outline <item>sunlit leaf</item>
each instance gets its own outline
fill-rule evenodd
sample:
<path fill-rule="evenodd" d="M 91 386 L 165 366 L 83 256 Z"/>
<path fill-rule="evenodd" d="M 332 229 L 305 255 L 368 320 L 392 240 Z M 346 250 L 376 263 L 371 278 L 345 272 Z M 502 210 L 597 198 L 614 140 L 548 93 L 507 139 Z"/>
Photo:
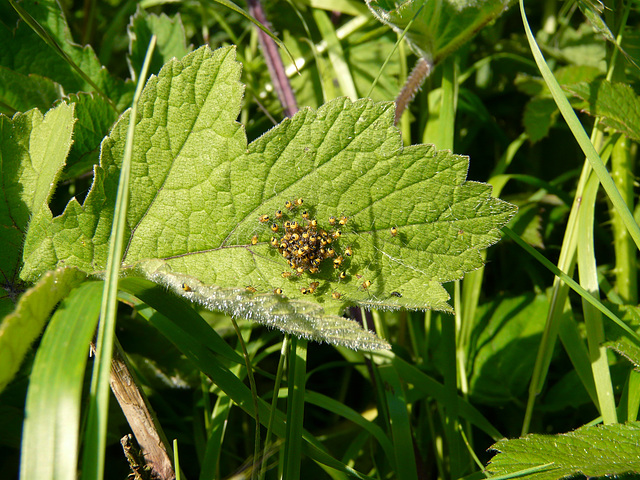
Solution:
<path fill-rule="evenodd" d="M 403 148 L 398 130 L 393 125 L 393 104 L 338 99 L 314 111 L 306 108 L 248 145 L 243 128 L 236 121 L 243 89 L 232 47 L 212 51 L 204 47 L 180 60 L 172 60 L 148 82 L 142 97 L 137 121 L 125 265 L 138 267 L 144 275 L 212 308 L 246 317 L 310 338 L 335 342 L 346 326 L 338 316 L 349 306 L 451 310 L 443 284 L 483 265 L 479 250 L 499 241 L 498 229 L 510 219 L 516 208 L 492 197 L 490 185 L 466 181 L 468 159 L 424 144 Z M 48 211 L 36 217 L 34 235 L 29 234 L 25 248 L 26 265 L 23 274 L 26 281 L 59 263 L 72 264 L 91 273 L 104 269 L 118 172 L 130 113 L 126 111 L 102 146 L 101 166 L 97 167 L 94 184 L 83 206 L 73 199 L 62 216 L 52 219 Z M 319 270 L 293 271 L 276 247 L 285 240 L 302 248 L 306 242 L 285 237 L 285 221 L 298 222 L 298 234 L 311 233 L 330 238 L 321 253 L 319 241 L 310 248 Z M 343 342 L 353 347 L 371 334 L 361 333 L 362 338 Z M 303 253 L 289 245 L 288 253 L 302 258 Z M 304 203 L 286 209 L 286 203 L 298 199 Z M 275 212 L 285 211 L 279 220 Z"/>

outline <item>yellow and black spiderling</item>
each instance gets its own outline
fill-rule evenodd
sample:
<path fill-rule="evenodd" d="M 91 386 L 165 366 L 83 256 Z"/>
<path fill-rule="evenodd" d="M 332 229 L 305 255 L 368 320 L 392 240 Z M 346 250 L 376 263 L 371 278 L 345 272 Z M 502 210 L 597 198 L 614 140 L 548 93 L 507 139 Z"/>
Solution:
<path fill-rule="evenodd" d="M 398 231 L 397 227 L 393 226 L 390 231 L 393 238 L 394 237 L 397 235 Z"/>

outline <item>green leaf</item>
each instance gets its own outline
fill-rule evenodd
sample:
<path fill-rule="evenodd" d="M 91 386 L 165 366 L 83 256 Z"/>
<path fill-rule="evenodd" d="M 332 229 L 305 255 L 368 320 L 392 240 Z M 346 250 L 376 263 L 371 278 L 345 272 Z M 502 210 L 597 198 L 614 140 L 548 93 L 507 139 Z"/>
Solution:
<path fill-rule="evenodd" d="M 95 91 L 94 87 L 79 75 L 69 63 L 62 60 L 60 55 L 40 38 L 29 25 L 21 21 L 14 31 L 0 24 L 0 43 L 3 47 L 0 51 L 0 65 L 25 75 L 36 74 L 50 79 L 60 84 L 67 93 Z M 91 46 L 82 47 L 74 43 L 69 27 L 56 0 L 23 0 L 19 5 L 33 17 L 58 46 L 88 77 L 109 98 L 122 110 L 131 103 L 133 92 L 133 85 L 112 77 L 102 66 Z"/>
<path fill-rule="evenodd" d="M 549 307 L 546 295 L 525 295 L 514 298 L 498 298 L 487 304 L 482 305 L 478 310 L 481 319 L 477 327 L 476 351 L 468 356 L 474 359 L 472 375 L 469 381 L 471 394 L 477 399 L 490 404 L 509 402 L 521 395 L 528 386 L 536 355 L 536 349 L 544 329 L 546 311 Z"/>
<path fill-rule="evenodd" d="M 638 454 L 638 443 L 640 439 L 640 423 L 634 422 L 625 424 L 585 426 L 567 434 L 551 435 L 528 435 L 522 438 L 510 440 L 502 440 L 493 445 L 492 449 L 499 452 L 486 468 L 493 475 L 504 475 L 528 468 L 554 462 L 547 471 L 532 474 L 526 477 L 532 480 L 554 480 L 572 475 L 582 474 L 588 477 L 611 476 L 640 471 L 640 458 Z"/>
<path fill-rule="evenodd" d="M 60 268 L 54 271 L 48 272 L 41 277 L 36 285 L 27 290 L 20 298 L 13 312 L 5 317 L 0 325 L 0 393 L 16 374 L 31 344 L 40 334 L 53 309 L 68 293 L 85 279 L 86 275 L 74 268 Z"/>
<path fill-rule="evenodd" d="M 100 311 L 102 282 L 91 282 L 84 284 L 75 290 L 63 301 L 51 320 L 36 355 L 31 375 L 25 408 L 25 421 L 23 431 L 21 458 L 21 479 L 44 479 L 77 478 L 81 403 L 81 396 L 90 341 L 94 335 Z"/>
<path fill-rule="evenodd" d="M 411 21 L 415 18 L 405 37 L 417 55 L 437 63 L 472 37 L 484 26 L 496 18 L 512 4 L 512 0 L 487 0 L 479 1 L 457 0 L 438 1 L 408 0 L 400 2 L 385 0 L 365 0 L 368 6 L 375 17 L 381 22 L 390 26 L 399 33 L 403 32 Z"/>
<path fill-rule="evenodd" d="M 32 216 L 37 215 L 40 210 L 48 210 L 47 203 L 53 193 L 56 181 L 60 174 L 71 145 L 74 120 L 74 106 L 62 104 L 43 115 L 36 109 L 23 114 L 16 114 L 12 119 L 0 115 L 0 156 L 2 172 L 3 196 L 0 205 L 0 223 L 3 227 L 0 237 L 3 247 L 3 254 L 0 258 L 0 266 L 5 286 L 9 287 L 17 282 L 25 233 Z"/>
<path fill-rule="evenodd" d="M 559 113 L 556 106 L 555 101 L 551 98 L 543 97 L 545 98 L 534 98 L 526 104 L 523 116 L 523 124 L 526 132 L 529 136 L 531 142 L 536 142 L 546 137 L 550 129 Z"/>
<path fill-rule="evenodd" d="M 613 324 L 609 324 L 607 330 L 606 338 L 610 341 L 605 342 L 604 345 L 614 350 L 633 364 L 636 369 L 640 366 L 640 346 L 630 338 L 626 331 Z M 622 320 L 633 330 L 638 332 L 640 324 L 640 309 L 636 306 L 628 305 L 617 307 L 621 309 L 619 314 Z"/>
<path fill-rule="evenodd" d="M 580 98 L 582 102 L 575 107 L 581 108 L 588 113 L 601 119 L 602 124 L 618 131 L 636 141 L 640 141 L 640 98 L 628 84 L 614 83 L 604 80 L 599 80 L 588 83 L 582 82 L 577 84 L 565 86 L 566 90 Z"/>
<path fill-rule="evenodd" d="M 67 96 L 67 101 L 73 104 L 77 121 L 74 128 L 73 142 L 63 174 L 65 178 L 73 178 L 92 170 L 94 164 L 98 164 L 100 144 L 117 118 L 117 114 L 103 97 L 94 94 L 80 93 Z"/>
<path fill-rule="evenodd" d="M 545 50 L 551 55 L 562 62 L 572 65 L 591 66 L 599 69 L 602 73 L 606 72 L 606 43 L 602 41 L 601 35 L 595 31 L 590 24 L 585 22 L 575 29 L 570 26 L 567 26 L 551 36 L 543 30 L 539 31 L 537 41 L 545 46 Z"/>
<path fill-rule="evenodd" d="M 26 75 L 16 72 L 4 67 L 0 67 L 0 113 L 4 114 L 8 116 L 12 116 L 17 112 L 24 112 L 33 108 L 38 108 L 43 111 L 47 111 L 53 104 L 53 102 L 61 97 L 62 91 L 59 85 L 47 78 L 42 77 L 38 75 Z"/>
<path fill-rule="evenodd" d="M 483 265 L 479 251 L 499 240 L 498 230 L 515 213 L 515 207 L 492 197 L 490 185 L 466 181 L 468 159 L 424 144 L 403 148 L 398 130 L 393 125 L 393 104 L 337 99 L 315 111 L 304 109 L 247 146 L 243 128 L 235 122 L 240 108 L 242 89 L 232 47 L 211 51 L 204 46 L 181 60 L 171 60 L 156 77 L 149 80 L 141 99 L 137 122 L 125 265 L 139 267 L 146 276 L 212 308 L 254 319 L 309 338 L 334 341 L 344 322 L 333 325 L 346 306 L 451 310 L 442 282 L 454 280 Z M 26 238 L 24 280 L 28 280 L 63 261 L 92 273 L 104 269 L 115 193 L 129 115 L 126 111 L 102 145 L 102 155 L 93 186 L 83 206 L 73 199 L 59 218 L 41 215 L 34 219 L 34 234 Z M 346 218 L 341 237 L 332 242 L 337 256 L 344 257 L 339 269 L 330 258 L 320 265 L 318 273 L 283 278 L 282 272 L 292 272 L 285 259 L 270 244 L 272 222 L 260 223 L 259 216 L 286 210 L 278 228 L 281 236 L 285 219 L 307 225 L 300 212 L 305 209 L 327 231 L 337 230 L 328 223 L 331 216 Z M 284 203 L 302 197 L 305 206 L 287 210 Z M 301 292 L 316 280 L 319 284 L 312 295 Z M 358 340 L 347 340 L 352 347 L 371 334 L 362 333 Z M 281 288 L 288 302 L 273 290 Z M 311 333 L 320 326 L 324 333 Z"/>
<path fill-rule="evenodd" d="M 165 14 L 157 15 L 148 13 L 138 5 L 137 11 L 131 18 L 127 30 L 129 38 L 129 53 L 128 60 L 132 78 L 135 80 L 142 67 L 152 34 L 157 36 L 157 44 L 155 48 L 149 69 L 149 74 L 157 74 L 165 63 L 174 57 L 180 59 L 186 55 L 191 49 L 187 47 L 184 27 L 179 14 L 171 18 Z"/>

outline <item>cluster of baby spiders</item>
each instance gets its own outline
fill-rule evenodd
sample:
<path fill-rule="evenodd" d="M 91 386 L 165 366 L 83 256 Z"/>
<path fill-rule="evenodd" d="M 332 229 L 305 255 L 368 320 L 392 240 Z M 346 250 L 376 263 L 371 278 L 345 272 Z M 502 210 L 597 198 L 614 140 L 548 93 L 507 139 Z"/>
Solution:
<path fill-rule="evenodd" d="M 332 227 L 329 232 L 319 227 L 317 219 L 312 219 L 309 211 L 302 211 L 298 220 L 294 219 L 294 212 L 302 207 L 304 201 L 301 197 L 293 201 L 285 201 L 286 213 L 281 210 L 276 211 L 273 221 L 269 215 L 264 214 L 259 216 L 259 222 L 263 224 L 269 224 L 272 232 L 282 236 L 271 236 L 270 243 L 286 261 L 293 271 L 282 272 L 282 278 L 289 278 L 294 274 L 299 277 L 304 273 L 317 274 L 325 261 L 332 259 L 331 263 L 336 270 L 341 268 L 346 260 L 354 254 L 351 245 L 339 253 L 335 250 L 336 242 L 342 235 L 340 227 L 347 225 L 348 219 L 345 215 L 338 218 L 333 216 L 327 220 Z M 299 288 L 302 294 L 314 294 L 320 285 L 318 281 L 313 281 L 306 287 Z M 343 280 L 347 278 L 347 271 L 339 271 L 338 279 Z M 340 299 L 342 295 L 338 292 L 332 292 L 332 299 Z M 254 245 L 258 243 L 258 238 L 256 234 L 250 242 Z M 274 293 L 282 295 L 284 291 L 280 288 L 275 288 Z M 369 286 L 371 282 L 365 282 L 363 289 Z"/>

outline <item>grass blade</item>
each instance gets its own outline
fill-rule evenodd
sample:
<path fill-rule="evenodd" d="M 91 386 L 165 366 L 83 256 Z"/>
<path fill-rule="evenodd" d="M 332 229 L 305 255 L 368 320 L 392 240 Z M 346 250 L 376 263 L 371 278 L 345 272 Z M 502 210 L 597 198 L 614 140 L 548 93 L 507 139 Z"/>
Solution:
<path fill-rule="evenodd" d="M 104 473 L 106 440 L 109 397 L 109 381 L 111 369 L 111 361 L 115 336 L 115 323 L 117 311 L 117 295 L 120 265 L 124 248 L 129 192 L 129 182 L 135 123 L 137 116 L 137 104 L 144 85 L 155 45 L 156 37 L 152 36 L 147 54 L 139 79 L 130 114 L 130 120 L 119 183 L 110 244 L 106 278 L 101 309 L 101 318 L 96 345 L 96 361 L 93 372 L 91 387 L 87 426 L 85 433 L 86 440 L 82 473 L 83 478 L 102 480 Z"/>

